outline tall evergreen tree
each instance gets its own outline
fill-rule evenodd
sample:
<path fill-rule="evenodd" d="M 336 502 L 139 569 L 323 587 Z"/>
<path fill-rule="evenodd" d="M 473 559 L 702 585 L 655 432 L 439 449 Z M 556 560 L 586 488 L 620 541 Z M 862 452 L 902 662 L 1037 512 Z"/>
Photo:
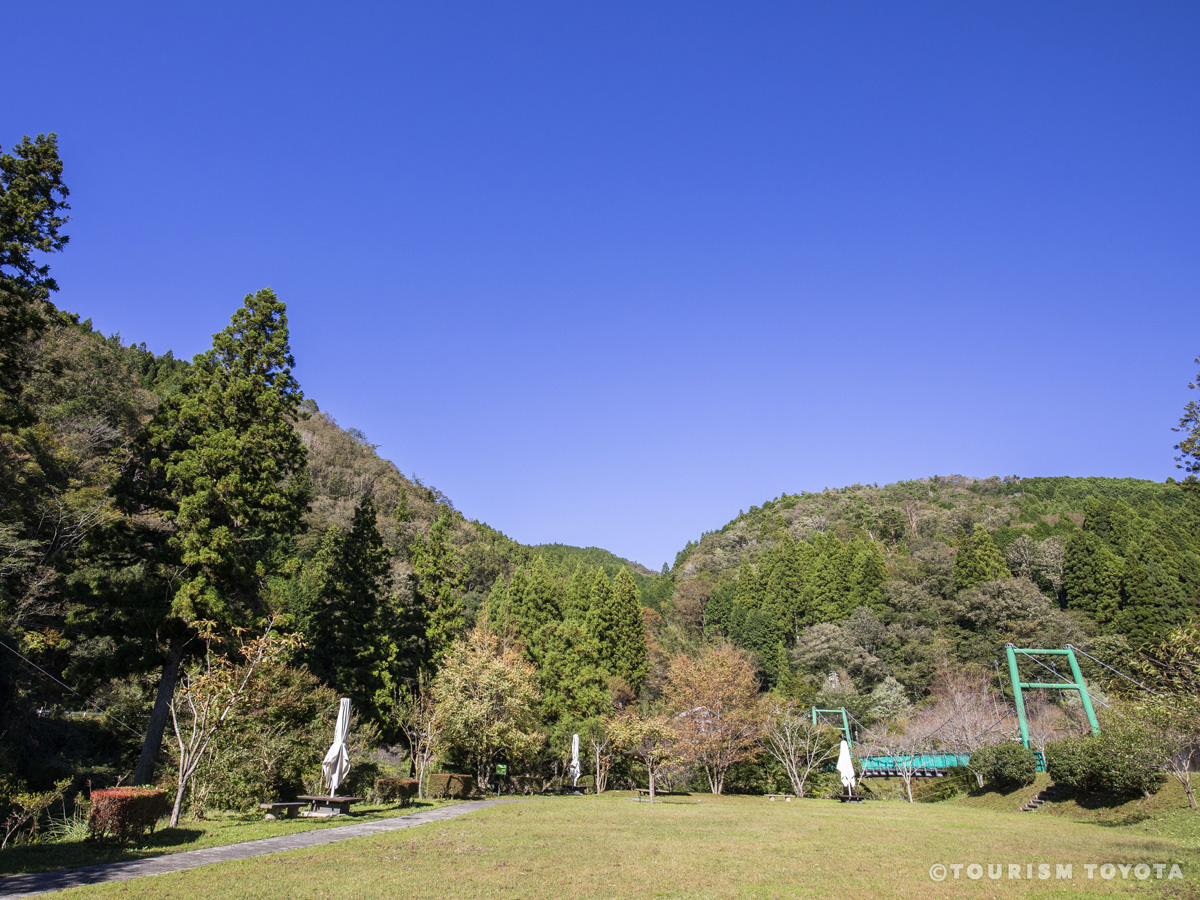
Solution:
<path fill-rule="evenodd" d="M 46 263 L 40 263 L 33 255 L 63 250 L 69 239 L 61 230 L 69 218 L 62 214 L 70 208 L 66 202 L 69 192 L 62 180 L 62 163 L 58 155 L 56 135 L 52 133 L 31 139 L 27 136 L 8 154 L 0 154 L 0 429 L 26 418 L 20 400 L 21 385 L 28 372 L 26 346 L 37 337 L 46 326 L 51 310 L 46 301 L 57 286 Z"/>
<path fill-rule="evenodd" d="M 427 536 L 415 535 L 409 547 L 409 560 L 415 573 L 415 592 L 418 604 L 425 612 L 428 646 L 431 663 L 436 664 L 452 644 L 463 632 L 465 620 L 458 590 L 462 582 L 463 570 L 450 539 L 452 524 L 450 511 L 444 511 L 430 528 Z"/>
<path fill-rule="evenodd" d="M 1121 601 L 1120 595 L 1123 561 L 1113 553 L 1096 534 L 1090 531 L 1081 530 L 1073 533 L 1066 543 L 1063 565 L 1063 583 L 1067 606 L 1084 612 L 1091 616 L 1107 631 L 1118 616 Z"/>
<path fill-rule="evenodd" d="M 519 575 L 515 573 L 509 584 L 508 595 L 508 617 L 514 634 L 525 643 L 530 659 L 535 659 L 538 652 L 536 645 L 540 629 L 546 624 L 559 621 L 562 616 L 560 596 L 563 592 L 563 586 L 549 568 L 545 560 L 539 556 L 518 570 Z"/>
<path fill-rule="evenodd" d="M 853 607 L 864 606 L 878 610 L 884 605 L 882 586 L 888 575 L 885 561 L 877 543 L 869 540 L 857 540 L 848 548 L 850 555 L 850 569 L 849 582 L 850 602 Z"/>
<path fill-rule="evenodd" d="M 602 636 L 608 652 L 605 662 L 611 673 L 624 679 L 635 692 L 639 690 L 649 671 L 647 645 L 642 617 L 639 593 L 632 576 L 626 568 L 622 568 L 613 579 L 605 622 L 606 630 Z"/>
<path fill-rule="evenodd" d="M 1200 472 L 1200 402 L 1192 398 L 1185 406 L 1183 414 L 1174 430 L 1185 435 L 1175 447 L 1181 454 L 1175 458 L 1177 466 L 1188 473 L 1184 485 L 1192 490 L 1200 487 L 1197 477 Z M 1199 375 L 1196 380 L 1188 384 L 1189 390 L 1196 390 L 1200 379 Z M 1200 356 L 1193 361 L 1200 364 Z"/>
<path fill-rule="evenodd" d="M 540 629 L 533 643 L 538 656 L 534 661 L 542 691 L 541 718 L 554 732 L 558 726 L 573 727 L 589 719 L 600 716 L 611 710 L 611 700 L 601 663 L 599 643 L 578 617 L 569 616 L 561 621 L 545 623 Z"/>
<path fill-rule="evenodd" d="M 203 618 L 227 626 L 248 624 L 260 609 L 260 593 L 284 556 L 280 546 L 298 530 L 307 504 L 306 450 L 292 424 L 303 395 L 293 374 L 285 306 L 269 288 L 247 296 L 227 328 L 214 336 L 212 349 L 196 358 L 179 394 L 162 404 L 147 433 L 150 475 L 155 479 L 155 497 L 172 529 L 170 543 L 179 564 L 177 585 L 165 617 L 186 624 Z M 154 710 L 134 782 L 143 783 L 151 778 L 182 653 L 179 628 L 175 628 Z"/>
<path fill-rule="evenodd" d="M 315 570 L 312 591 L 297 617 L 300 632 L 307 637 L 303 658 L 311 671 L 340 693 L 350 697 L 357 708 L 367 710 L 375 720 L 382 720 L 394 684 L 398 650 L 392 629 L 397 617 L 389 607 L 389 554 L 377 529 L 376 512 L 371 494 L 366 493 L 358 505 L 348 534 L 331 525 L 311 566 Z"/>
<path fill-rule="evenodd" d="M 976 524 L 971 532 L 961 534 L 954 560 L 954 586 L 956 591 L 968 590 L 984 582 L 1012 576 L 1002 555 L 985 528 L 980 524 Z"/>
<path fill-rule="evenodd" d="M 783 639 L 792 642 L 798 630 L 803 608 L 802 600 L 804 584 L 803 556 L 799 548 L 790 537 L 785 536 L 774 549 L 773 558 L 766 580 L 764 610 L 771 620 L 775 629 Z"/>
<path fill-rule="evenodd" d="M 805 610 L 805 625 L 840 621 L 854 610 L 849 594 L 850 560 L 844 544 L 831 534 L 819 534 L 813 539 L 810 561 L 807 571 L 802 603 Z"/>
<path fill-rule="evenodd" d="M 1126 555 L 1122 584 L 1122 608 L 1117 620 L 1119 631 L 1126 636 L 1135 647 L 1159 640 L 1175 625 L 1185 621 L 1194 608 L 1185 595 L 1178 576 L 1178 565 L 1167 548 L 1155 533 L 1146 530 L 1133 539 Z"/>

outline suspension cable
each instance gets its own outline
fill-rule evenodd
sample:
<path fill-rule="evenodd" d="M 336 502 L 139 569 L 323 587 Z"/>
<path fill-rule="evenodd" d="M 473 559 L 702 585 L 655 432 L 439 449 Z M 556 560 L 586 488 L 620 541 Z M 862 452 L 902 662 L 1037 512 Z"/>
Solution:
<path fill-rule="evenodd" d="M 1079 648 L 1072 646 L 1072 649 L 1091 660 L 1152 694 L 1158 695 L 1160 692 L 1154 690 L 1142 683 L 1137 681 L 1129 676 L 1111 666 L 1096 658 Z"/>
<path fill-rule="evenodd" d="M 1074 682 L 1070 681 L 1030 654 L 1025 651 L 1018 648 L 1018 650 L 1061 680 L 1065 684 L 1071 685 L 1073 687 L 1079 687 Z M 1112 710 L 1110 705 L 1093 693 L 1089 691 L 1089 697 L 1102 705 L 1107 709 Z M 1117 711 L 1120 715 L 1124 716 L 1124 714 Z"/>

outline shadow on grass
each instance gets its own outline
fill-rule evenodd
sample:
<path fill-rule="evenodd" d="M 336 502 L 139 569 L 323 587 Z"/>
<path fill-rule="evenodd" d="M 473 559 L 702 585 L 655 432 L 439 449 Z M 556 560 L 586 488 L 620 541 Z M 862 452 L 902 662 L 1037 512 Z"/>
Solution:
<path fill-rule="evenodd" d="M 344 816 L 316 819 L 286 819 L 268 822 L 261 813 L 226 813 L 181 827 L 163 827 L 143 837 L 140 844 L 119 846 L 112 843 L 100 844 L 91 840 L 68 840 L 20 845 L 0 851 L 0 877 L 75 868 L 161 856 L 183 851 L 228 845 L 374 820 L 409 814 L 443 805 L 435 802 L 415 801 L 405 805 L 387 804 L 367 807 Z"/>
<path fill-rule="evenodd" d="M 1107 827 L 1119 827 L 1137 824 L 1155 818 L 1156 811 L 1147 802 L 1154 798 L 1137 795 L 1116 795 L 1104 793 L 1089 794 L 1065 790 L 1062 800 L 1072 802 L 1080 809 L 1089 812 L 1089 820 L 1094 824 Z"/>
<path fill-rule="evenodd" d="M 184 849 L 200 840 L 207 833 L 201 828 L 188 828 L 179 827 L 161 829 L 145 837 L 140 844 L 120 846 L 110 842 L 103 844 L 91 840 L 24 844 L 0 851 L 0 876 L 57 869 L 65 869 L 137 859 L 160 854 L 164 850 Z"/>

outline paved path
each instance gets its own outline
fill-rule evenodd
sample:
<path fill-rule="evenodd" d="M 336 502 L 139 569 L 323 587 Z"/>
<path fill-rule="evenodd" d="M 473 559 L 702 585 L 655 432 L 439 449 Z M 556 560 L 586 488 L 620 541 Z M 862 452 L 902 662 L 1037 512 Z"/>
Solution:
<path fill-rule="evenodd" d="M 501 803 L 520 802 L 520 798 L 503 798 L 468 802 L 393 818 L 292 834 L 218 847 L 182 852 L 144 859 L 89 866 L 84 868 L 11 876 L 0 878 L 0 896 L 6 898 L 22 898 L 78 886 L 170 873 L 215 863 L 261 856 L 398 830 L 453 818 Z"/>

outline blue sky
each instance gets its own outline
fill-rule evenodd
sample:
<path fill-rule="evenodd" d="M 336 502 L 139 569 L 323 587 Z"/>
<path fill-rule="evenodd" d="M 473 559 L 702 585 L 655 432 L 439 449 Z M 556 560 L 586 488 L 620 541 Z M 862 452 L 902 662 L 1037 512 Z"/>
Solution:
<path fill-rule="evenodd" d="M 7 150 L 25 133 L 58 132 L 73 209 L 70 247 L 52 261 L 62 306 L 90 317 L 99 329 L 187 357 L 204 350 L 248 292 L 271 285 L 288 304 L 298 375 L 306 392 L 345 426 L 361 428 L 389 459 L 447 493 L 461 509 L 522 541 L 598 545 L 656 568 L 700 533 L 779 493 L 954 473 L 1166 477 L 1175 473 L 1171 445 L 1200 344 L 1194 321 L 1200 270 L 1200 9 L 1195 3 L 370 3 L 141 4 L 13 4 L 4 11 L 6 91 L 0 141 Z"/>

